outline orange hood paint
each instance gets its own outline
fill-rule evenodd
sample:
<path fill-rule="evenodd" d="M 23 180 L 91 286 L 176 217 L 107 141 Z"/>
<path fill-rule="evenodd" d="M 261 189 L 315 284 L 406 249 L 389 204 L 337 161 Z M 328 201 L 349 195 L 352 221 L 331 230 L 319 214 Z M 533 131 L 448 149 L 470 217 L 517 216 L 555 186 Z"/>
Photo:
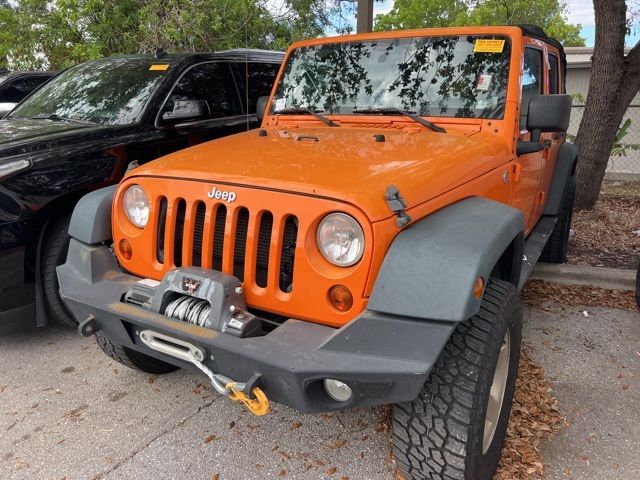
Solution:
<path fill-rule="evenodd" d="M 387 122 L 378 128 L 326 127 L 311 119 L 303 119 L 290 127 L 267 127 L 267 136 L 260 136 L 256 130 L 234 135 L 177 152 L 135 169 L 127 177 L 150 176 L 170 177 L 206 181 L 213 185 L 236 184 L 251 187 L 268 188 L 326 197 L 346 201 L 362 209 L 373 223 L 393 215 L 385 203 L 385 191 L 388 185 L 396 185 L 410 208 L 433 198 L 489 171 L 505 161 L 509 151 L 499 136 L 468 129 L 464 130 L 447 125 L 448 133 L 437 133 L 410 122 Z M 375 142 L 374 134 L 384 134 L 386 142 Z"/>

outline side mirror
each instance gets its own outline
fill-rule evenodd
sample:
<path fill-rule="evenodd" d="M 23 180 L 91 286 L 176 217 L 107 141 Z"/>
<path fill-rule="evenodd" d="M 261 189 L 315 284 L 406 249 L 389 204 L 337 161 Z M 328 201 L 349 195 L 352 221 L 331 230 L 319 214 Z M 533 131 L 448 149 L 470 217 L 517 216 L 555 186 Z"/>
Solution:
<path fill-rule="evenodd" d="M 209 110 L 207 102 L 203 100 L 174 100 L 173 104 L 173 108 L 171 111 L 167 111 L 162 114 L 162 119 L 168 121 L 191 119 L 195 120 L 206 116 L 209 114 Z"/>
<path fill-rule="evenodd" d="M 0 118 L 2 118 L 16 107 L 17 103 L 9 102 L 0 102 Z"/>
<path fill-rule="evenodd" d="M 265 116 L 267 104 L 268 104 L 269 98 L 268 96 L 262 96 L 258 98 L 256 105 L 256 113 L 257 119 L 261 122 Z"/>
<path fill-rule="evenodd" d="M 540 141 L 541 134 L 544 132 L 563 132 L 568 129 L 571 113 L 572 97 L 569 95 L 537 95 L 532 97 L 528 105 L 527 124 L 527 130 L 532 133 L 530 141 L 519 141 L 517 148 L 517 156 L 521 155 L 536 152 L 546 148 L 545 143 Z"/>

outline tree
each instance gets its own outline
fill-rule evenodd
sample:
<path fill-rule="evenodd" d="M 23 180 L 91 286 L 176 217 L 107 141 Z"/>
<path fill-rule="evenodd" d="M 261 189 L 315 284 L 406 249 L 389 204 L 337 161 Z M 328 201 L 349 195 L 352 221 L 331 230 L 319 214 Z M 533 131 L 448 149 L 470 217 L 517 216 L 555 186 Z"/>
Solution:
<path fill-rule="evenodd" d="M 604 176 L 609 157 L 625 113 L 633 98 L 640 90 L 640 41 L 625 55 L 625 36 L 628 32 L 630 19 L 627 15 L 627 6 L 625 0 L 594 0 L 596 30 L 595 45 L 592 61 L 590 83 L 583 117 L 577 134 L 576 143 L 578 150 L 577 183 L 577 193 L 575 205 L 577 209 L 592 209 L 598 197 Z"/>
<path fill-rule="evenodd" d="M 581 26 L 569 24 L 565 17 L 565 4 L 558 0 L 475 0 L 395 0 L 390 12 L 376 17 L 376 30 L 381 30 L 468 25 L 503 25 L 529 23 L 539 25 L 550 35 L 560 40 L 567 46 L 584 46 L 584 40 L 580 35 Z"/>
<path fill-rule="evenodd" d="M 0 0 L 0 67 L 7 66 L 16 69 L 62 69 L 86 60 L 111 55 L 142 52 L 152 52 L 160 48 L 170 51 L 208 51 L 241 47 L 284 49 L 293 40 L 321 35 L 332 20 L 334 13 L 340 6 L 340 0 L 190 0 L 119 0 L 113 3 L 100 0 L 21 0 L 17 2 Z"/>

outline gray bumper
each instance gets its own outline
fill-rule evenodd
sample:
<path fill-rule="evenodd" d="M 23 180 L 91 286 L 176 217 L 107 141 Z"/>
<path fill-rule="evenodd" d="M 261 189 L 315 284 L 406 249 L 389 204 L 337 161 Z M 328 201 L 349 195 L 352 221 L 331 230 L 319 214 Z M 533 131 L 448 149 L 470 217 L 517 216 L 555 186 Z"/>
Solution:
<path fill-rule="evenodd" d="M 139 278 L 121 272 L 108 248 L 102 245 L 91 246 L 72 238 L 66 264 L 57 268 L 61 294 L 68 307 L 79 321 L 93 315 L 102 333 L 113 342 L 181 367 L 195 367 L 191 364 L 148 348 L 140 339 L 137 332 L 150 330 L 191 343 L 205 352 L 205 362 L 211 370 L 243 383 L 256 375 L 260 376 L 259 385 L 270 399 L 304 412 L 315 412 L 408 401 L 416 398 L 432 367 L 455 327 L 455 323 L 435 322 L 380 314 L 367 310 L 340 330 L 312 323 L 290 319 L 263 337 L 241 338 L 179 321 L 121 301 L 124 295 Z M 351 401 L 339 403 L 329 398 L 321 385 L 324 378 L 335 378 L 350 385 L 354 393 Z"/>

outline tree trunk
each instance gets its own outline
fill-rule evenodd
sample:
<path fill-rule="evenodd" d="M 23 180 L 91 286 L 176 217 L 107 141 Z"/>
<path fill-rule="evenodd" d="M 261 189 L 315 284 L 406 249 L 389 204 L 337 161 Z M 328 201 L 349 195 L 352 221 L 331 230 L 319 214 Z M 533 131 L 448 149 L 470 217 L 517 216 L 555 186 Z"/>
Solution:
<path fill-rule="evenodd" d="M 577 209 L 592 209 L 598 197 L 615 137 L 627 109 L 635 95 L 640 89 L 640 41 L 625 58 L 624 51 L 624 40 L 627 29 L 626 20 L 626 2 L 622 0 L 594 0 L 596 34 L 589 89 L 584 113 L 577 136 L 576 143 L 578 148 L 577 189 L 575 205 Z"/>

